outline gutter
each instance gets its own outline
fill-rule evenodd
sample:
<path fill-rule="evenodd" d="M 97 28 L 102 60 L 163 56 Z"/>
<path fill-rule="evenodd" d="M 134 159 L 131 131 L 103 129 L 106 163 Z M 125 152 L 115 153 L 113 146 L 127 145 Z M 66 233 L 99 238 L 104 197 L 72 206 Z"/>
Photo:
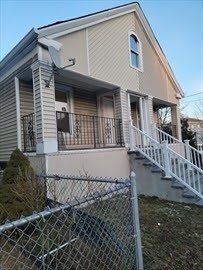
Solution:
<path fill-rule="evenodd" d="M 1 69 L 5 68 L 7 64 L 17 56 L 22 53 L 22 52 L 32 41 L 37 40 L 38 34 L 38 30 L 34 28 L 32 28 L 22 40 L 6 55 L 0 63 L 0 69 Z"/>

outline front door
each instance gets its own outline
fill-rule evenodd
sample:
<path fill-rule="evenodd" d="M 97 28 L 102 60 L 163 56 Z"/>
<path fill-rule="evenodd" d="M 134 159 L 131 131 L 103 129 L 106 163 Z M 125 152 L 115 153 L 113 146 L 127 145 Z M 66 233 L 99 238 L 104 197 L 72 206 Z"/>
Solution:
<path fill-rule="evenodd" d="M 116 127 L 114 112 L 114 102 L 113 97 L 104 97 L 103 100 L 103 128 L 104 144 L 109 145 L 114 145 L 116 144 L 115 133 L 115 125 Z"/>
<path fill-rule="evenodd" d="M 58 139 L 60 144 L 67 144 L 68 139 L 70 134 L 70 114 L 69 116 L 70 108 L 69 99 L 67 93 L 65 92 L 60 91 L 56 91 L 55 94 L 55 107 L 57 119 L 57 125 Z"/>

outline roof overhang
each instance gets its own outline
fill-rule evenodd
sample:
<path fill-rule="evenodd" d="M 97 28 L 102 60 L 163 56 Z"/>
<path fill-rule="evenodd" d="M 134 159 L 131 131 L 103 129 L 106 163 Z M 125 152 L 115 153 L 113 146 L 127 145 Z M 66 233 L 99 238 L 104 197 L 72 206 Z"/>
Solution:
<path fill-rule="evenodd" d="M 93 91 L 99 93 L 97 94 L 113 91 L 120 88 L 119 87 L 119 86 L 113 84 L 97 79 L 91 77 L 77 72 L 66 69 L 59 69 L 56 74 L 55 77 L 55 81 L 62 82 L 67 82 L 68 85 L 72 87 L 83 89 L 90 91 Z"/>

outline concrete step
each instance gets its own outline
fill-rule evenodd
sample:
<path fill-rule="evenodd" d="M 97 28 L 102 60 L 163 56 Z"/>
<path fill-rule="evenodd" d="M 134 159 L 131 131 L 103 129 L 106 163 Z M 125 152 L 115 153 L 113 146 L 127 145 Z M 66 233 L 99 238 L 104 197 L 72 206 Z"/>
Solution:
<path fill-rule="evenodd" d="M 173 179 L 172 182 L 171 187 L 179 189 L 183 189 L 184 187 L 184 185 L 179 181 L 175 179 Z"/>
<path fill-rule="evenodd" d="M 186 198 L 195 198 L 196 196 L 192 191 L 185 187 L 183 191 L 182 196 Z"/>
<path fill-rule="evenodd" d="M 145 166 L 152 166 L 153 164 L 149 159 L 145 158 L 144 157 L 143 164 Z"/>
<path fill-rule="evenodd" d="M 159 167 L 153 164 L 151 170 L 151 172 L 156 173 L 161 173 L 162 171 Z"/>

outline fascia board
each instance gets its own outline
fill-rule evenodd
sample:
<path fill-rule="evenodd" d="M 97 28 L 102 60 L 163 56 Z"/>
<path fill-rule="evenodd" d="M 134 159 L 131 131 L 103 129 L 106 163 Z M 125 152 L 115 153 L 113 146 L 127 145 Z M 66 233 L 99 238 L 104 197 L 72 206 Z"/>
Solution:
<path fill-rule="evenodd" d="M 38 30 L 37 30 L 33 28 L 28 33 L 13 49 L 6 55 L 0 63 L 0 69 L 4 69 L 2 68 L 7 65 L 15 56 L 20 54 L 23 50 L 26 47 L 35 39 L 37 39 L 38 35 Z"/>
<path fill-rule="evenodd" d="M 122 7 L 107 11 L 102 13 L 94 14 L 91 16 L 77 19 L 73 21 L 66 22 L 56 25 L 50 26 L 46 28 L 37 30 L 39 31 L 39 37 L 58 35 L 59 33 L 63 33 L 62 35 L 66 34 L 65 30 L 66 31 L 77 29 L 81 28 L 82 29 L 87 27 L 87 25 L 92 25 L 97 24 L 103 21 L 111 19 L 118 16 L 122 16 L 122 15 L 127 13 L 132 12 L 136 9 L 137 5 L 137 3 L 133 3 L 132 5 L 127 5 L 129 6 Z"/>

